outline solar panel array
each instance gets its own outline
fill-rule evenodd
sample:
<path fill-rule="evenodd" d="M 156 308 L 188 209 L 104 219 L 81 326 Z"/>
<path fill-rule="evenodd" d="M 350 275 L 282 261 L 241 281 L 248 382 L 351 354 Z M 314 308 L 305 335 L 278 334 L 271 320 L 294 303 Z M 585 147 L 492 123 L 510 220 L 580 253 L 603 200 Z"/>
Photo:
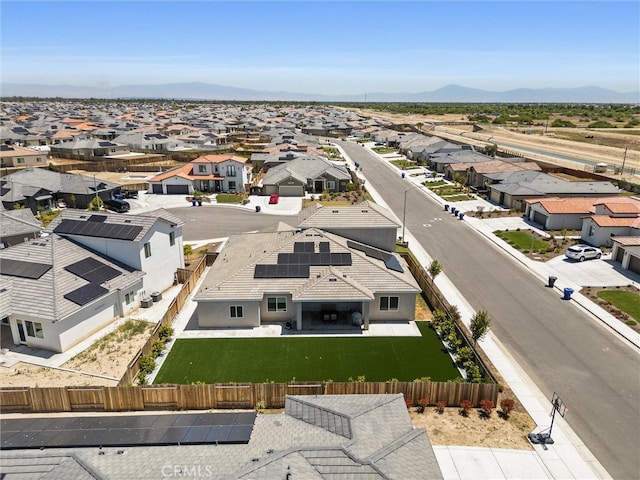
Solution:
<path fill-rule="evenodd" d="M 142 226 L 115 224 L 92 221 L 82 221 L 65 219 L 54 229 L 54 233 L 61 234 L 67 234 L 103 238 L 107 238 L 125 240 L 134 240 L 143 228 Z"/>
<path fill-rule="evenodd" d="M 64 298 L 73 302 L 80 306 L 83 306 L 98 298 L 107 294 L 109 290 L 100 286 L 98 283 L 90 283 L 64 295 Z"/>
<path fill-rule="evenodd" d="M 52 268 L 52 265 L 11 259 L 0 259 L 0 274 L 2 275 L 33 279 L 38 279 L 44 275 L 48 271 Z"/>
<path fill-rule="evenodd" d="M 351 252 L 340 252 L 336 253 L 330 252 L 330 242 L 319 242 L 318 245 L 319 252 L 315 252 L 315 242 L 294 242 L 294 253 L 278 253 L 277 265 L 256 264 L 254 271 L 254 278 L 309 278 L 309 266 L 348 266 L 352 265 Z"/>
<path fill-rule="evenodd" d="M 99 215 L 93 214 L 95 215 L 91 215 L 88 219 L 88 221 L 92 222 L 96 222 L 103 223 L 108 218 L 104 215 Z"/>
<path fill-rule="evenodd" d="M 394 254 L 359 243 L 351 241 L 347 241 L 347 247 L 363 252 L 368 257 L 377 259 L 383 261 L 388 269 L 403 273 L 404 271 L 398 260 Z"/>
<path fill-rule="evenodd" d="M 347 252 L 333 253 L 329 252 L 317 253 L 292 253 L 279 253 L 277 264 L 299 264 L 319 266 L 348 266 L 352 264 L 351 253 Z"/>
<path fill-rule="evenodd" d="M 280 265 L 256 264 L 254 271 L 254 278 L 309 278 L 309 265 L 302 265 L 294 264 Z"/>
<path fill-rule="evenodd" d="M 112 267 L 101 262 L 94 258 L 89 257 L 65 267 L 66 270 L 90 282 L 94 282 L 98 284 L 108 281 L 120 275 L 122 273 Z"/>
<path fill-rule="evenodd" d="M 0 419 L 1 439 L 0 450 L 22 449 L 108 447 L 213 444 L 248 444 L 256 418 L 256 412 L 244 412 L 224 413 L 209 413 L 101 416 L 81 417 Z M 36 476 L 40 478 L 41 471 L 46 471 L 41 468 Z"/>

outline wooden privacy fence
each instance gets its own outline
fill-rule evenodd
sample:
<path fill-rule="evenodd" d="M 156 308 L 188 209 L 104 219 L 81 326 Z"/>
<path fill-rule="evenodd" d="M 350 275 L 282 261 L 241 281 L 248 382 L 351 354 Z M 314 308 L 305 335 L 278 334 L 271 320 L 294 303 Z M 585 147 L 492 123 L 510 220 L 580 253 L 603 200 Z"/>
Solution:
<path fill-rule="evenodd" d="M 495 384 L 460 383 L 448 382 L 369 382 L 327 383 L 316 383 L 213 384 L 130 386 L 105 387 L 101 386 L 40 388 L 36 387 L 0 388 L 0 408 L 2 412 L 26 412 L 114 411 L 165 410 L 191 410 L 253 408 L 284 408 L 286 395 L 391 394 L 403 393 L 405 398 L 415 403 L 424 398 L 428 398 L 430 405 L 442 400 L 449 406 L 459 406 L 462 400 L 470 400 L 476 407 L 482 399 L 488 399 L 497 404 L 499 386 Z"/>
<path fill-rule="evenodd" d="M 216 253 L 211 254 L 207 253 L 200 261 L 193 270 L 178 269 L 177 275 L 179 283 L 182 283 L 182 287 L 177 295 L 169 305 L 161 320 L 157 323 L 148 340 L 134 356 L 118 384 L 120 386 L 124 386 L 133 384 L 137 377 L 139 370 L 139 362 L 141 356 L 151 354 L 152 350 L 153 342 L 159 339 L 161 326 L 166 325 L 171 326 L 174 320 L 185 304 L 188 297 L 195 288 L 198 280 L 204 272 L 206 267 L 214 262 L 208 257 L 212 256 L 215 260 Z"/>

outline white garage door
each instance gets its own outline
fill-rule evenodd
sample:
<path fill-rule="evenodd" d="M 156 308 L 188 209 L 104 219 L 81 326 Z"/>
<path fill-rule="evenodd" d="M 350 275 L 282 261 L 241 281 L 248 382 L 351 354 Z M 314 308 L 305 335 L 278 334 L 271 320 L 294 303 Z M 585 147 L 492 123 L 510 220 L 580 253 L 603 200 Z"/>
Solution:
<path fill-rule="evenodd" d="M 279 195 L 285 197 L 295 197 L 295 196 L 299 197 L 303 196 L 303 186 L 279 186 L 278 191 Z"/>

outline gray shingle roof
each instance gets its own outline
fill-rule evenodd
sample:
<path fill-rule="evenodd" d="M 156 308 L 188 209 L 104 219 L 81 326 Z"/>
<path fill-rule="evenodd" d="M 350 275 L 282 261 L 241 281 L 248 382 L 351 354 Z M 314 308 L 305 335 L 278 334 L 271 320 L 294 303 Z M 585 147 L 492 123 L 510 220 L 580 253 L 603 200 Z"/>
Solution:
<path fill-rule="evenodd" d="M 42 451 L 0 451 L 0 474 L 5 465 L 17 466 L 12 473 L 28 472 L 31 464 L 41 458 L 50 463 L 61 463 L 60 458 L 75 458 L 89 474 L 56 478 L 102 478 L 109 480 L 155 479 L 167 477 L 204 477 L 217 480 L 236 479 L 270 480 L 287 478 L 288 472 L 291 479 L 370 480 L 396 479 L 400 480 L 431 479 L 437 480 L 443 478 L 426 431 L 412 427 L 402 394 L 380 395 L 291 396 L 286 398 L 285 414 L 258 415 L 248 444 L 228 445 L 158 446 L 125 447 L 123 455 L 118 455 L 115 449 L 104 449 L 101 456 L 96 448 L 72 449 L 54 449 Z M 339 418 L 352 427 L 353 435 L 351 439 L 330 431 L 328 427 L 298 418 L 306 413 L 318 418 Z M 34 475 L 19 478 L 48 478 Z"/>
<path fill-rule="evenodd" d="M 387 268 L 384 261 L 366 256 L 363 252 L 348 247 L 346 238 L 316 229 L 308 229 L 303 231 L 243 234 L 230 237 L 227 243 L 204 280 L 200 289 L 194 297 L 196 301 L 219 300 L 261 300 L 265 291 L 288 291 L 301 298 L 318 300 L 342 298 L 346 295 L 355 295 L 360 299 L 372 298 L 375 291 L 418 292 L 420 289 L 407 267 L 402 273 Z M 310 274 L 308 278 L 254 278 L 255 264 L 277 264 L 278 253 L 294 253 L 294 243 L 309 241 L 329 242 L 330 251 L 336 253 L 347 252 L 351 253 L 352 264 L 332 267 L 310 265 Z M 329 281 L 332 276 L 341 281 Z"/>
<path fill-rule="evenodd" d="M 92 258 L 116 270 L 120 275 L 101 284 L 109 293 L 119 289 L 124 289 L 134 284 L 145 274 L 140 271 L 134 270 L 104 256 L 99 255 L 83 246 L 54 234 L 49 236 L 0 250 L 0 272 L 4 260 L 26 261 L 51 266 L 40 278 L 27 278 L 0 274 L 0 288 L 6 288 L 9 293 L 8 301 L 4 298 L 6 291 L 0 299 L 0 305 L 4 308 L 0 312 L 0 316 L 15 315 L 29 315 L 45 320 L 58 321 L 83 308 L 63 296 L 90 283 L 86 280 L 66 270 L 65 267 L 87 258 Z"/>
<path fill-rule="evenodd" d="M 365 201 L 355 205 L 332 207 L 311 207 L 302 211 L 299 217 L 299 228 L 306 228 L 333 229 L 344 228 L 369 228 L 376 227 L 399 228 L 401 225 L 395 219 L 390 211 L 372 202 Z"/>
<path fill-rule="evenodd" d="M 8 189 L 28 188 L 43 189 L 53 192 L 59 192 L 71 194 L 94 194 L 97 186 L 98 191 L 112 190 L 120 186 L 120 184 L 103 180 L 97 180 L 92 177 L 88 176 L 66 173 L 60 173 L 41 168 L 28 168 L 6 176 L 2 180 L 8 182 L 3 186 L 3 190 Z M 2 197 L 4 201 L 4 193 Z"/>

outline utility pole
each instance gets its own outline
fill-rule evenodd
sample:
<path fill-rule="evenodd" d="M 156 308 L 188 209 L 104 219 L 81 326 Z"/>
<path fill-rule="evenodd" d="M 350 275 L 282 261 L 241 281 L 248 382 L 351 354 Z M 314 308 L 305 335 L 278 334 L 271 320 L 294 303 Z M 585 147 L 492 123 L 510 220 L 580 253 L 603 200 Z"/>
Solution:
<path fill-rule="evenodd" d="M 96 181 L 96 176 L 94 173 L 93 177 L 94 181 L 94 190 L 95 194 L 96 208 L 98 212 L 100 208 L 100 203 L 98 193 Z"/>
<path fill-rule="evenodd" d="M 624 168 L 626 160 L 627 152 L 628 149 L 626 147 L 625 150 L 622 165 L 620 175 L 621 173 L 621 177 L 624 173 Z"/>

